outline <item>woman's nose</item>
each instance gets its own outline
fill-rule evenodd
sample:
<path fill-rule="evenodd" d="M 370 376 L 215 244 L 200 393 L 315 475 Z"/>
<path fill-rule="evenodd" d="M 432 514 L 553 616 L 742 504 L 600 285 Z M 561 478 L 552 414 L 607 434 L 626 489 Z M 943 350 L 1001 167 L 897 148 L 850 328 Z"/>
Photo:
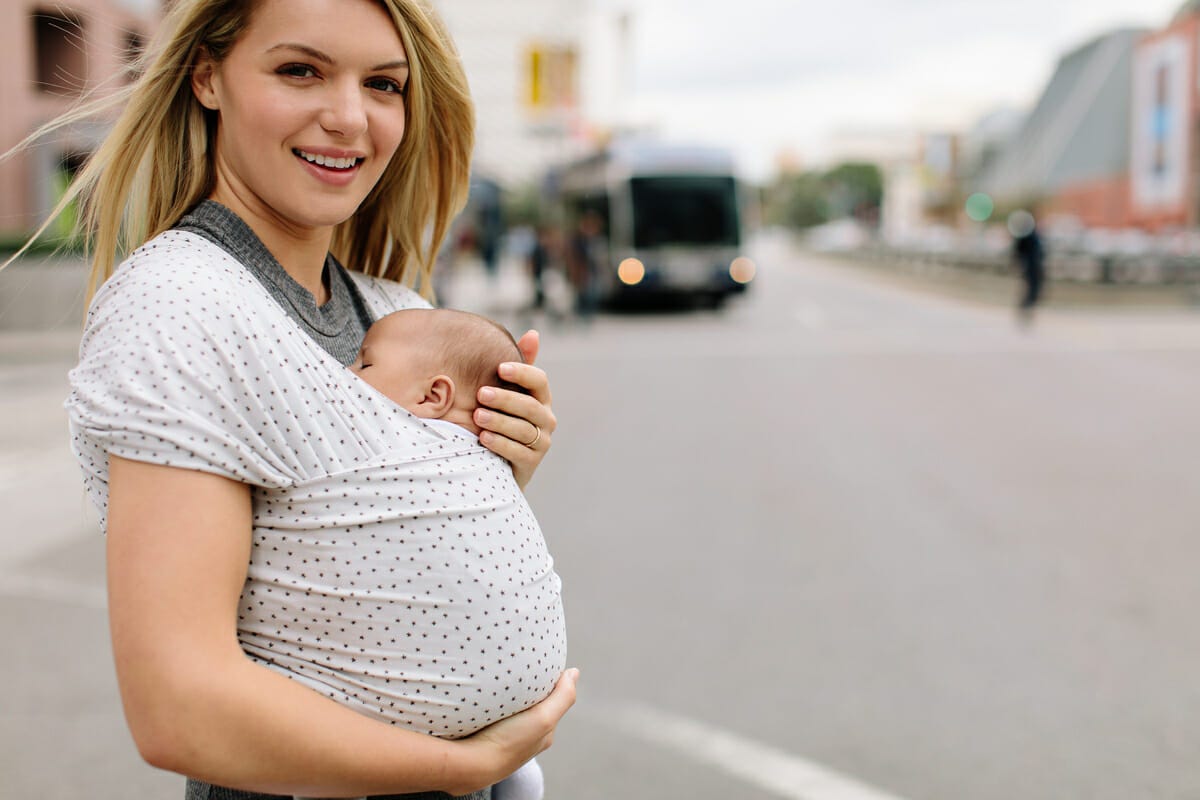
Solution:
<path fill-rule="evenodd" d="M 355 83 L 348 82 L 344 85 L 339 84 L 331 87 L 326 106 L 323 110 L 320 122 L 323 128 L 330 133 L 335 133 L 347 138 L 352 138 L 367 130 L 367 119 L 362 88 Z"/>

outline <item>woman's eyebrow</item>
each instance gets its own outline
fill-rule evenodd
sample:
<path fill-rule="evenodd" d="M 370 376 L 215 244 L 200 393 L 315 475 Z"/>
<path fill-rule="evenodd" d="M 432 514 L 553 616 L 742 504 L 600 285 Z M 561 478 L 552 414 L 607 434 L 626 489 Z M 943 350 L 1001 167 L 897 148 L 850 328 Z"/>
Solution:
<path fill-rule="evenodd" d="M 268 53 L 283 49 L 294 50 L 305 54 L 317 61 L 330 65 L 336 63 L 332 57 L 317 49 L 310 46 L 298 43 L 282 43 L 269 48 Z M 410 66 L 406 59 L 399 59 L 370 67 L 371 71 L 398 69 L 406 69 Z"/>
<path fill-rule="evenodd" d="M 398 60 L 396 61 L 388 62 L 371 67 L 371 71 L 378 71 L 396 69 L 408 69 L 409 63 L 405 60 Z"/>
<path fill-rule="evenodd" d="M 307 45 L 296 43 L 282 43 L 269 48 L 268 53 L 286 49 L 298 51 L 303 53 L 316 60 L 326 64 L 334 64 L 333 58 L 321 51 Z"/>

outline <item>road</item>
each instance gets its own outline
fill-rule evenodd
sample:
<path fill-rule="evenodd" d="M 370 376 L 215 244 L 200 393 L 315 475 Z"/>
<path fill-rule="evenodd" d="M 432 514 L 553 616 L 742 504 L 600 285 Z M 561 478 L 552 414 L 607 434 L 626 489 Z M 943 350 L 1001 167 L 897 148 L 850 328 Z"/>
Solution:
<path fill-rule="evenodd" d="M 1049 308 L 1030 330 L 1018 329 L 1005 306 L 919 292 L 881 276 L 794 252 L 779 240 L 764 239 L 756 252 L 762 275 L 749 294 L 722 312 L 602 315 L 587 327 L 539 319 L 560 422 L 552 453 L 528 491 L 564 580 L 572 663 L 582 668 L 581 698 L 543 762 L 551 800 L 671 797 L 832 800 L 1011 800 L 1015 798 L 1193 798 L 1200 795 L 1200 635 L 1193 618 L 1200 601 L 1194 566 L 1200 555 L 1200 312 L 1175 309 Z M 140 765 L 123 728 L 104 627 L 102 550 L 68 458 L 60 411 L 70 335 L 0 336 L 0 497 L 11 521 L 0 534 L 0 629 L 10 657 L 0 660 L 0 797 L 77 798 L 180 797 L 180 780 Z M 467 276 L 456 293 L 516 326 L 525 321 L 506 310 L 524 295 L 510 274 L 493 291 Z"/>

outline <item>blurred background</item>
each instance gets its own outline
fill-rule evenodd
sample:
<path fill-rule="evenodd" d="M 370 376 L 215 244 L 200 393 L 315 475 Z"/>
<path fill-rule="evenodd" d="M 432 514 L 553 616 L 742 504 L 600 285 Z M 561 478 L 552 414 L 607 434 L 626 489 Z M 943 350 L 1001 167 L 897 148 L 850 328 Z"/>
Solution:
<path fill-rule="evenodd" d="M 470 202 L 445 245 L 434 284 L 442 303 L 487 313 L 516 331 L 539 327 L 561 427 L 529 494 L 564 580 L 572 663 L 583 668 L 580 700 L 543 762 L 551 800 L 660 797 L 833 800 L 1200 797 L 1200 636 L 1193 621 L 1200 597 L 1200 119 L 1200 3 L 1171 0 L 1080 0 L 936 3 L 667 0 L 436 0 L 460 48 L 477 104 L 478 131 Z M 33 250 L 0 272 L 0 674 L 0 798 L 182 797 L 182 780 L 141 764 L 124 728 L 107 642 L 102 544 L 68 448 L 62 404 L 78 338 L 86 270 L 66 216 Z M 0 7 L 0 149 L 7 150 L 90 91 L 103 93 L 128 81 L 163 12 L 155 0 L 6 0 Z M 0 162 L 0 250 L 20 247 L 106 132 L 103 121 L 70 127 Z"/>

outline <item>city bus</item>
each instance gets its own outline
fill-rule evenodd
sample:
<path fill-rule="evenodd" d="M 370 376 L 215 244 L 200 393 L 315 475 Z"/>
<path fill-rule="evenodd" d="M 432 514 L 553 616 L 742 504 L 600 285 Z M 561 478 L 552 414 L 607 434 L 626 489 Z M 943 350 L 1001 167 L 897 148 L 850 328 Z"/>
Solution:
<path fill-rule="evenodd" d="M 722 149 L 632 141 L 613 143 L 601 151 L 557 170 L 550 179 L 561 206 L 569 243 L 590 225 L 591 287 L 594 301 L 612 303 L 639 297 L 688 296 L 716 308 L 731 295 L 745 290 L 754 277 L 755 265 L 744 253 L 744 206 L 731 155 Z M 577 270 L 568 269 L 568 278 L 579 292 L 586 278 Z"/>

